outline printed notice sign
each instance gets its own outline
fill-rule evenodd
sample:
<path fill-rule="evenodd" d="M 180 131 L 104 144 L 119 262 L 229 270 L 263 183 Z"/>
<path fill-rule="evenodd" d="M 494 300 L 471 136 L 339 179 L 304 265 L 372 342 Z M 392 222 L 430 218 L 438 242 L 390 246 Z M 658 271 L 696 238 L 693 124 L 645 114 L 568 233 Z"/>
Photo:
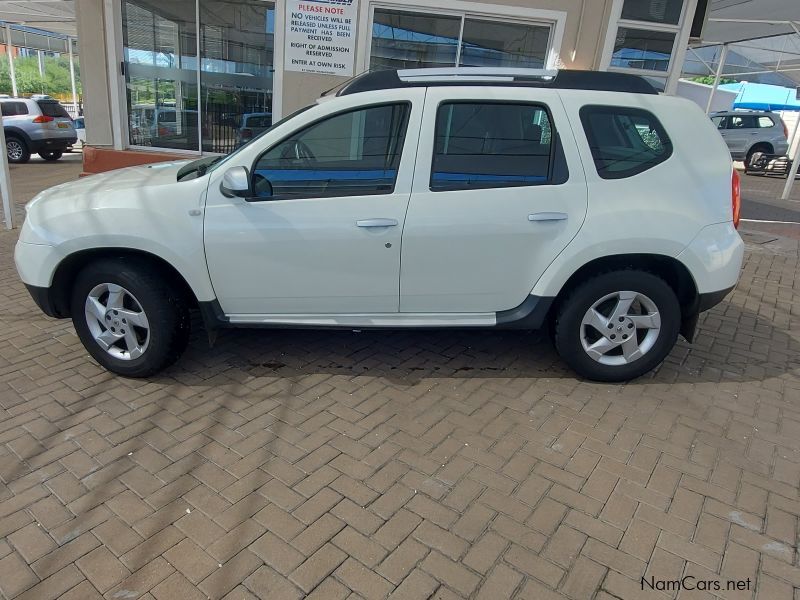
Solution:
<path fill-rule="evenodd" d="M 285 69 L 291 71 L 337 75 L 352 76 L 354 71 L 355 35 L 357 16 L 357 0 L 287 0 L 287 30 L 285 40 Z"/>

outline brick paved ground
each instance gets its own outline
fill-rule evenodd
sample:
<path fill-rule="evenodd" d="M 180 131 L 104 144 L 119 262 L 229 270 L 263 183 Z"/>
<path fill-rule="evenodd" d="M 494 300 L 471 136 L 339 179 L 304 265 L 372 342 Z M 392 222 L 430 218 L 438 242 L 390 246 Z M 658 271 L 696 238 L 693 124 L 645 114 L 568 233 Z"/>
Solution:
<path fill-rule="evenodd" d="M 574 379 L 540 335 L 510 332 L 414 333 L 225 332 L 213 352 L 196 332 L 189 352 L 177 366 L 151 381 L 128 381 L 108 375 L 88 359 L 69 324 L 43 318 L 17 280 L 10 257 L 16 233 L 2 232 L 0 244 L 0 596 L 40 600 L 244 598 L 460 598 L 582 599 L 713 598 L 706 592 L 642 592 L 640 577 L 751 580 L 751 592 L 717 592 L 724 599 L 799 600 L 798 525 L 800 510 L 800 315 L 797 241 L 750 236 L 743 282 L 729 299 L 704 317 L 696 345 L 681 343 L 655 375 L 627 385 L 597 385 Z"/>

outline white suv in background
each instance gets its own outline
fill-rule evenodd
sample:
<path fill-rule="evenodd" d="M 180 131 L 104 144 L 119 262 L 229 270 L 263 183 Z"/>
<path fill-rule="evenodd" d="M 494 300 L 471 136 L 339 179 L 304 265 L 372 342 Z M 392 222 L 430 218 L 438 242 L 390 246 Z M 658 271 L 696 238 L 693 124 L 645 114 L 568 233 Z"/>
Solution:
<path fill-rule="evenodd" d="M 726 147 L 706 115 L 692 101 L 659 95 L 643 78 L 621 74 L 562 71 L 449 69 L 376 72 L 353 79 L 228 156 L 131 168 L 81 179 L 43 192 L 29 204 L 15 257 L 20 276 L 45 314 L 72 319 L 82 343 L 101 365 L 122 376 L 148 377 L 176 360 L 188 342 L 190 308 L 199 308 L 210 334 L 222 327 L 451 328 L 551 328 L 558 352 L 579 374 L 595 380 L 618 381 L 637 377 L 656 367 L 671 350 L 679 333 L 691 341 L 700 312 L 720 302 L 738 281 L 744 246 L 736 230 L 739 202 L 738 179 Z"/>

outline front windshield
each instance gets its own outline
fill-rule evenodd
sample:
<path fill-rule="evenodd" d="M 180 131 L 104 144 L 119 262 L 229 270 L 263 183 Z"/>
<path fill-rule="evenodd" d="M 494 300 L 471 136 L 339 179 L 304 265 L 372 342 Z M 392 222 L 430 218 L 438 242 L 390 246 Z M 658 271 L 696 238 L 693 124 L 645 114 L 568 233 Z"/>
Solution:
<path fill-rule="evenodd" d="M 275 123 L 270 127 L 226 156 L 210 156 L 201 158 L 186 165 L 179 171 L 178 176 L 179 181 L 187 180 L 191 174 L 198 178 L 212 172 L 228 162 L 245 148 L 277 127 L 314 106 L 313 104 L 302 108 Z"/>

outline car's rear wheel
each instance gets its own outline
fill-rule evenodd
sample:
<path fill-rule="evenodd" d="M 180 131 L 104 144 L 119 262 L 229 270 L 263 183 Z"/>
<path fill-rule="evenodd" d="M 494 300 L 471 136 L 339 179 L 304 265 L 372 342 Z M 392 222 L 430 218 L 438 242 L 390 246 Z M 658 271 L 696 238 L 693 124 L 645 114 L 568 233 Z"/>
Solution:
<path fill-rule="evenodd" d="M 87 266 L 76 278 L 71 301 L 71 315 L 77 334 L 92 357 L 106 369 L 125 377 L 148 377 L 162 370 L 177 360 L 187 346 L 190 329 L 189 312 L 181 293 L 161 277 L 143 261 L 122 258 L 102 260 Z"/>
<path fill-rule="evenodd" d="M 754 160 L 756 154 L 760 153 L 767 154 L 772 154 L 774 150 L 770 146 L 763 144 L 757 144 L 748 151 L 746 156 L 744 164 L 746 169 L 750 167 Z"/>
<path fill-rule="evenodd" d="M 47 161 L 57 161 L 62 157 L 63 153 L 62 151 L 44 151 L 39 153 L 40 157 Z"/>
<path fill-rule="evenodd" d="M 636 270 L 605 272 L 588 280 L 576 287 L 563 302 L 556 318 L 555 333 L 556 348 L 563 359 L 579 374 L 589 379 L 609 382 L 630 380 L 649 372 L 664 360 L 675 344 L 680 327 L 681 311 L 676 295 L 666 282 L 654 274 Z"/>
<path fill-rule="evenodd" d="M 6 145 L 8 161 L 11 163 L 25 163 L 29 161 L 30 157 L 30 151 L 24 140 L 14 135 L 8 134 L 6 137 Z"/>

